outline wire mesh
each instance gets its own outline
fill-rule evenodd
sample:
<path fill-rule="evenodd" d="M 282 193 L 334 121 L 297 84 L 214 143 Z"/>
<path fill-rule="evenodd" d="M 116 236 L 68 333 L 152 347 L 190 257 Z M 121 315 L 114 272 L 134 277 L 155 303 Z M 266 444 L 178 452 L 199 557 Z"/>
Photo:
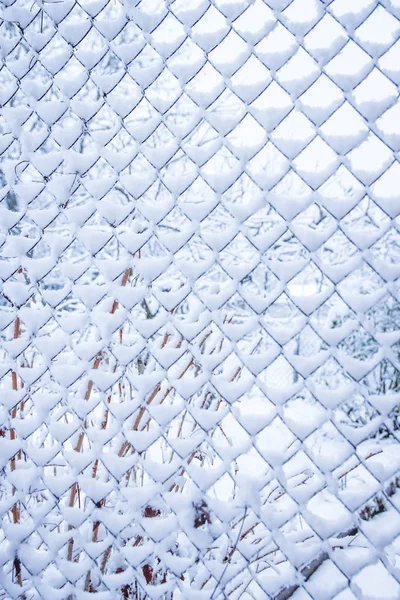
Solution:
<path fill-rule="evenodd" d="M 0 599 L 152 599 L 395 600 L 400 597 L 399 309 L 400 243 L 399 149 L 400 7 L 398 0 L 91 0 L 3 0 L 0 4 L 0 306 Z"/>

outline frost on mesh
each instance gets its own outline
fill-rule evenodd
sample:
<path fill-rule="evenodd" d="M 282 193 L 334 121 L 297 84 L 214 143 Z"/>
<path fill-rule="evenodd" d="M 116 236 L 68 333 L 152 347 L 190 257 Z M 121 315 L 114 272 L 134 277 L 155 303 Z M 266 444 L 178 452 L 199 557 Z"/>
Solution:
<path fill-rule="evenodd" d="M 399 239 L 399 151 L 400 15 L 396 2 L 288 0 L 86 0 L 34 1 L 3 2 L 0 12 L 0 587 L 4 598 L 74 600 L 96 595 L 107 600 L 188 599 L 388 598 L 399 598 L 400 517 L 399 404 L 400 378 Z"/>

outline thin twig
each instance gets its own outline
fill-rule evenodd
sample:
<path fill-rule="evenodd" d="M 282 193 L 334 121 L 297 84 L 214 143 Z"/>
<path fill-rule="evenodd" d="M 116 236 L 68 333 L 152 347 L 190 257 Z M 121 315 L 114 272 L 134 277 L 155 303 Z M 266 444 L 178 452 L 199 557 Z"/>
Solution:
<path fill-rule="evenodd" d="M 246 506 L 241 526 L 238 533 L 236 540 L 232 549 L 228 557 L 227 563 L 220 576 L 219 580 L 218 580 L 213 592 L 210 597 L 210 600 L 214 598 L 215 594 L 218 589 L 228 567 L 230 563 L 230 560 L 233 554 L 237 547 L 238 542 L 239 543 L 247 513 L 247 506 Z"/>

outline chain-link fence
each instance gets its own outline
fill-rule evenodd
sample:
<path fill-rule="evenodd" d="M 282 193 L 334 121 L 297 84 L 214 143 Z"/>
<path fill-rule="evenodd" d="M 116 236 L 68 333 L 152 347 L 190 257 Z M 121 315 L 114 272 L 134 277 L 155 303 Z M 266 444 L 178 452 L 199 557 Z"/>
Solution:
<path fill-rule="evenodd" d="M 2 0 L 0 16 L 0 275 L 2 284 L 0 298 L 0 599 L 199 600 L 308 600 L 397 600 L 400 596 L 400 304 L 400 166 L 400 2 L 392 0 Z"/>

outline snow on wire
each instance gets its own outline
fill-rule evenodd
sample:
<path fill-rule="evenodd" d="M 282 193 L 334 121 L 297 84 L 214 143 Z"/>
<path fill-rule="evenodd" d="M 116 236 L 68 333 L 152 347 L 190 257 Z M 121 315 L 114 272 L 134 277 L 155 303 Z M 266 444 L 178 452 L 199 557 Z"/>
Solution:
<path fill-rule="evenodd" d="M 0 5 L 0 599 L 209 600 L 396 599 L 400 597 L 400 283 L 400 163 L 400 4 L 395 0 L 5 0 Z"/>

